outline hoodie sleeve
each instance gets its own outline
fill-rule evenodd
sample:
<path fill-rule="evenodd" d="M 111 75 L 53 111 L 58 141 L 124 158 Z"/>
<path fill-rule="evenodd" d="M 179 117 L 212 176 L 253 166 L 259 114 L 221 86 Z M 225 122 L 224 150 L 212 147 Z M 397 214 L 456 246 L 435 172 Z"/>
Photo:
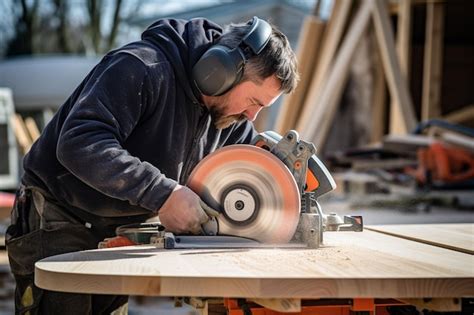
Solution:
<path fill-rule="evenodd" d="M 84 183 L 106 195 L 154 211 L 160 208 L 177 183 L 163 174 L 153 165 L 129 154 L 122 145 L 140 120 L 147 107 L 154 106 L 160 94 L 160 87 L 165 86 L 166 74 L 152 78 L 148 73 L 147 65 L 135 57 L 126 53 L 117 53 L 105 58 L 94 72 L 65 121 L 60 133 L 56 155 L 61 164 Z M 162 71 L 170 71 L 164 65 Z"/>

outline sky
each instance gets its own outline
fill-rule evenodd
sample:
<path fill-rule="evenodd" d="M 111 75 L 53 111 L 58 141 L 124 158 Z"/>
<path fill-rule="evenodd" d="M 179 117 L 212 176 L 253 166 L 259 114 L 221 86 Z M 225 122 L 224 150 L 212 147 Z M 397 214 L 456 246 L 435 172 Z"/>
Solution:
<path fill-rule="evenodd" d="M 128 18 L 147 17 L 158 14 L 163 15 L 171 15 L 175 12 L 220 4 L 228 2 L 244 2 L 247 0 L 123 0 L 123 12 Z M 13 30 L 15 19 L 14 11 L 18 16 L 20 4 L 18 0 L 0 0 L 0 57 L 4 50 L 7 42 L 13 35 Z M 86 9 L 86 0 L 67 0 L 71 11 L 69 23 L 73 26 L 83 24 L 87 18 Z M 105 4 L 104 9 L 102 30 L 104 34 L 108 33 L 111 25 L 115 0 L 102 0 Z M 310 13 L 318 0 L 279 0 L 306 8 Z M 328 18 L 330 11 L 332 0 L 321 0 L 320 16 L 324 19 Z M 126 30 L 122 29 L 118 42 L 124 41 L 135 40 L 137 35 L 133 30 Z M 50 1 L 40 0 L 40 10 L 44 13 L 52 12 L 53 7 Z M 34 0 L 27 0 L 30 5 Z"/>

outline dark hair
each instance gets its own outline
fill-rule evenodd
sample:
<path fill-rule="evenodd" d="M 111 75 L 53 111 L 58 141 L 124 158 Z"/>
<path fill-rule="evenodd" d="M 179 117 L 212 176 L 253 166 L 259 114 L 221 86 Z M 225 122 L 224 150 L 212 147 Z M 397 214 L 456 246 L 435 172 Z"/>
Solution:
<path fill-rule="evenodd" d="M 297 62 L 296 57 L 290 45 L 286 36 L 272 24 L 272 33 L 268 43 L 259 55 L 250 57 L 245 66 L 241 82 L 246 81 L 252 81 L 259 84 L 265 79 L 274 74 L 280 80 L 281 84 L 280 91 L 287 93 L 291 93 L 296 87 L 299 77 L 297 69 Z M 238 24 L 232 24 L 225 26 L 223 34 L 216 43 L 232 48 L 238 47 L 242 39 L 248 32 L 251 26 L 247 23 L 240 23 Z"/>

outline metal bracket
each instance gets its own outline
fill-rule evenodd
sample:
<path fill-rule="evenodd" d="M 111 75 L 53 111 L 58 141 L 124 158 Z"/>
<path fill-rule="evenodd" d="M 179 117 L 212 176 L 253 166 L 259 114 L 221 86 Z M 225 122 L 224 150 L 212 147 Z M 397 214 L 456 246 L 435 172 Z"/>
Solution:
<path fill-rule="evenodd" d="M 346 231 L 363 232 L 363 220 L 362 216 L 349 216 L 347 215 L 342 218 L 335 213 L 331 213 L 324 216 L 325 226 L 325 231 Z"/>
<path fill-rule="evenodd" d="M 316 151 L 314 144 L 299 139 L 299 134 L 295 130 L 291 130 L 283 137 L 275 132 L 267 131 L 258 135 L 252 140 L 252 144 L 267 149 L 281 160 L 288 168 L 293 175 L 299 189 L 300 193 L 304 192 L 306 183 L 306 175 L 308 167 L 308 161 Z"/>

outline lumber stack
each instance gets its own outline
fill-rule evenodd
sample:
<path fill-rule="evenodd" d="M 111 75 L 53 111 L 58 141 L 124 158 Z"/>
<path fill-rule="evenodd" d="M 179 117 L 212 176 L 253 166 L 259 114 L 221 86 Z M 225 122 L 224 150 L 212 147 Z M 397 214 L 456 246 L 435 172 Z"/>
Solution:
<path fill-rule="evenodd" d="M 371 23 L 375 30 L 375 38 L 379 48 L 384 75 L 394 102 L 399 119 L 399 124 L 405 132 L 412 129 L 416 126 L 416 118 L 407 85 L 403 77 L 398 60 L 395 54 L 395 44 L 393 32 L 390 25 L 387 7 L 384 2 L 371 0 L 358 3 L 354 1 L 335 1 L 329 21 L 324 33 L 322 43 L 316 56 L 316 65 L 312 69 L 313 75 L 309 78 L 310 82 L 302 82 L 305 93 L 300 92 L 295 96 L 288 96 L 278 118 L 276 128 L 280 132 L 284 132 L 285 129 L 294 128 L 301 132 L 303 137 L 313 141 L 318 149 L 323 146 L 335 117 L 348 76 L 352 59 L 358 44 L 367 31 Z M 303 80 L 307 77 L 309 57 L 303 54 L 299 57 L 303 64 Z M 310 53 L 308 49 L 301 49 L 306 53 Z M 288 115 L 290 107 L 294 111 Z M 316 38 L 314 32 L 311 41 Z M 307 39 L 304 43 L 308 43 L 311 39 Z M 300 98 L 303 93 L 304 99 Z"/>
<path fill-rule="evenodd" d="M 412 0 L 400 0 L 393 5 L 386 1 L 375 1 L 335 0 L 329 20 L 325 22 L 312 15 L 308 17 L 303 26 L 298 48 L 301 79 L 300 85 L 294 94 L 285 97 L 274 127 L 276 131 L 283 133 L 290 129 L 298 130 L 303 138 L 313 142 L 318 149 L 324 148 L 329 132 L 335 121 L 350 72 L 354 55 L 362 38 L 370 38 L 375 44 L 372 95 L 372 121 L 367 120 L 367 124 L 372 124 L 370 141 L 380 141 L 386 133 L 402 135 L 412 132 L 419 122 L 408 85 L 410 74 L 413 5 L 422 5 L 426 7 L 426 16 L 421 108 L 419 114 L 422 121 L 437 118 L 443 118 L 441 108 L 441 82 L 443 55 L 443 38 L 445 1 L 416 2 Z M 460 122 L 473 117 L 472 105 L 452 113 L 445 117 L 447 121 Z M 397 14 L 397 32 L 395 37 L 390 16 L 391 12 Z M 390 97 L 390 108 L 386 108 L 386 87 Z"/>

